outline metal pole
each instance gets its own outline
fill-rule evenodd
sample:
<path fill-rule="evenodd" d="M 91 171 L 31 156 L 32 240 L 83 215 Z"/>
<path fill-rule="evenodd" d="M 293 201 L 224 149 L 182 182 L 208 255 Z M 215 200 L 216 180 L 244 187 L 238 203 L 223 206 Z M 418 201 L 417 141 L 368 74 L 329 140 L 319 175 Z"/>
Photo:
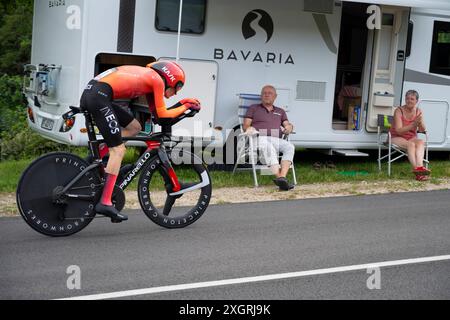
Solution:
<path fill-rule="evenodd" d="M 178 33 L 177 44 L 177 48 L 176 61 L 178 62 L 180 58 L 180 49 L 181 31 L 182 16 L 183 10 L 183 0 L 180 0 L 179 18 L 178 27 Z"/>

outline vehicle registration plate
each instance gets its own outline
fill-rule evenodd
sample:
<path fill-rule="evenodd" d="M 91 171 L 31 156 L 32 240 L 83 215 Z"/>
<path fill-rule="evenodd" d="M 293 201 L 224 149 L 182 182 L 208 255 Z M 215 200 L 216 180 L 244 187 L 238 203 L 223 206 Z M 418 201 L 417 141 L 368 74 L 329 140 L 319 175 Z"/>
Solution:
<path fill-rule="evenodd" d="M 54 120 L 49 119 L 45 118 L 42 120 L 41 127 L 47 130 L 52 130 L 54 125 Z"/>

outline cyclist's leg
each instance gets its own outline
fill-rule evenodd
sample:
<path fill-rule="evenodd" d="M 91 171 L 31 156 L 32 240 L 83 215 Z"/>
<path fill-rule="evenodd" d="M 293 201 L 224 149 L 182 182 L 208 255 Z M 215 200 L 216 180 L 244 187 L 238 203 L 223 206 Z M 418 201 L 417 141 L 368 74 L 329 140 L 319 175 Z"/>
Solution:
<path fill-rule="evenodd" d="M 135 136 L 140 132 L 142 131 L 142 127 L 138 120 L 136 119 L 122 107 L 119 105 L 113 103 L 112 106 L 113 109 L 115 114 L 118 118 L 119 123 L 121 127 L 121 131 L 122 137 L 131 137 Z"/>
<path fill-rule="evenodd" d="M 140 131 L 141 133 L 142 128 L 138 120 L 137 120 L 130 114 L 119 105 L 112 103 L 112 108 L 114 112 L 118 119 L 119 124 L 121 128 L 121 133 L 122 137 L 131 137 L 136 136 Z M 100 145 L 100 156 L 102 159 L 109 153 L 109 149 L 106 143 Z"/>
<path fill-rule="evenodd" d="M 106 174 L 106 179 L 101 198 L 100 202 L 96 205 L 95 209 L 98 213 L 103 214 L 111 218 L 112 222 L 119 222 L 127 220 L 129 218 L 125 215 L 120 213 L 113 205 L 112 201 L 112 197 L 121 166 L 121 163 L 126 151 L 126 146 L 122 143 L 121 145 L 114 147 L 109 148 L 110 156 L 108 160 L 107 166 L 105 170 Z"/>
<path fill-rule="evenodd" d="M 122 137 L 131 137 L 135 136 L 142 131 L 141 123 L 136 119 L 127 111 L 121 106 L 117 104 L 113 103 L 112 105 L 114 112 L 118 118 L 121 129 L 121 133 Z M 134 168 L 133 164 L 129 164 L 121 167 L 120 166 L 119 177 L 122 177 L 128 172 Z M 109 151 L 107 150 L 104 152 L 106 153 Z"/>
<path fill-rule="evenodd" d="M 134 119 L 133 120 L 129 125 L 128 125 L 122 129 L 122 137 L 131 137 L 135 136 L 142 131 L 142 127 L 138 120 Z"/>
<path fill-rule="evenodd" d="M 100 203 L 96 207 L 96 211 L 111 217 L 114 222 L 119 222 L 128 219 L 125 215 L 119 213 L 114 207 L 111 199 L 120 170 L 121 164 L 126 152 L 125 144 L 122 141 L 120 126 L 117 126 L 115 130 L 110 130 L 112 125 L 105 126 L 102 120 L 96 120 L 97 125 L 105 140 L 105 141 L 109 148 L 109 154 L 110 154 L 107 165 L 105 170 L 106 174 L 106 179 Z M 112 119 L 112 115 L 107 118 L 103 117 L 103 120 Z M 106 111 L 107 106 L 102 109 Z M 101 130 L 99 126 L 103 127 Z"/>
<path fill-rule="evenodd" d="M 112 204 L 111 198 L 112 196 L 122 160 L 125 154 L 126 148 L 122 141 L 121 130 L 118 116 L 115 113 L 111 103 L 112 97 L 112 89 L 106 84 L 97 82 L 84 92 L 82 100 L 84 109 L 86 109 L 91 113 L 98 128 L 110 150 L 110 157 L 106 169 L 106 180 L 102 195 L 101 200 L 96 206 L 96 211 L 101 214 L 111 217 L 113 222 L 120 222 L 128 219 L 117 211 Z"/>

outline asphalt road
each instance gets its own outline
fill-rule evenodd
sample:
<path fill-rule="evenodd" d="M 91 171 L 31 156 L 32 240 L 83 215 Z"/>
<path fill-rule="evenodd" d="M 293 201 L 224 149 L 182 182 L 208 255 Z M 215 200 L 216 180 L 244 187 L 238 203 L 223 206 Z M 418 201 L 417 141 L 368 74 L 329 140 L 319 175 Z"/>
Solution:
<path fill-rule="evenodd" d="M 398 260 L 450 255 L 450 191 L 445 191 L 428 192 L 255 203 L 211 206 L 202 218 L 190 227 L 180 230 L 165 230 L 154 224 L 138 211 L 130 212 L 130 221 L 115 226 L 104 219 L 96 220 L 80 233 L 68 238 L 48 238 L 35 232 L 20 218 L 0 218 L 0 299 L 56 299 L 117 292 L 121 291 L 279 274 Z M 450 299 L 450 259 L 443 259 L 438 261 L 387 266 L 379 269 L 378 285 L 371 291 L 367 285 L 372 275 L 366 269 L 310 275 L 252 282 L 243 281 L 232 284 L 183 290 L 162 290 L 156 293 L 137 294 L 127 293 L 122 299 L 275 299 Z M 69 290 L 67 267 L 77 265 L 81 271 L 80 289 Z"/>

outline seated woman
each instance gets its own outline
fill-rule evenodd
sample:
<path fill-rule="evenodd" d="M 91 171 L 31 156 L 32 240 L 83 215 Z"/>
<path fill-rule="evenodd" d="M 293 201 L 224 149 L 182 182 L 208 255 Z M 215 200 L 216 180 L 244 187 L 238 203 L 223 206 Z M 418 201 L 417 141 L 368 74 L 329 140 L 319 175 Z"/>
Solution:
<path fill-rule="evenodd" d="M 413 172 L 416 176 L 416 180 L 421 181 L 428 180 L 431 171 L 424 167 L 423 162 L 424 162 L 425 142 L 417 137 L 417 131 L 421 132 L 426 131 L 422 111 L 416 106 L 419 99 L 419 94 L 414 90 L 409 90 L 405 97 L 406 105 L 399 107 L 395 110 L 393 127 L 391 129 L 392 143 L 406 150 L 407 150 L 408 158 L 412 166 Z"/>

